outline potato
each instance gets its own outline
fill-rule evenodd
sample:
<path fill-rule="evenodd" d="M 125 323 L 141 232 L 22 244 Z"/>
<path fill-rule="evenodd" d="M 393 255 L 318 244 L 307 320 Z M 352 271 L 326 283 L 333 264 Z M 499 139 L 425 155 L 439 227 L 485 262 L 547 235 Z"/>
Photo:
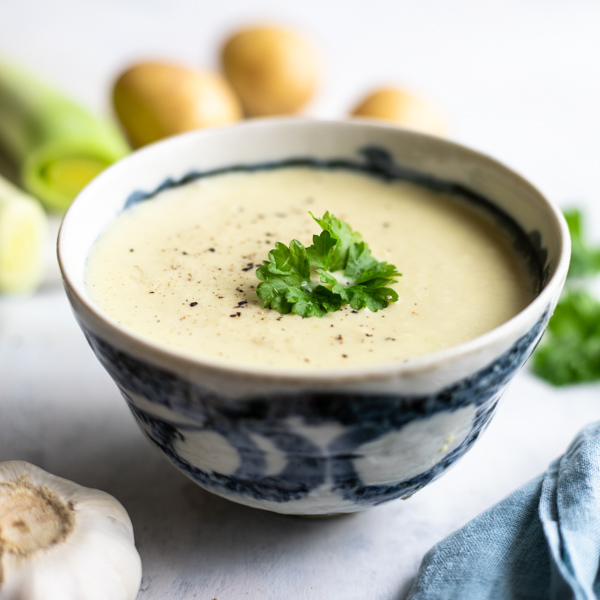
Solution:
<path fill-rule="evenodd" d="M 224 73 L 241 100 L 246 116 L 259 116 L 293 114 L 301 110 L 313 96 L 318 84 L 320 68 L 318 54 L 310 42 L 302 36 L 293 31 L 276 27 L 262 26 L 240 30 L 226 40 L 221 52 L 221 60 Z"/>
<path fill-rule="evenodd" d="M 447 135 L 448 129 L 445 117 L 438 108 L 424 99 L 406 90 L 399 88 L 390 87 L 377 89 L 365 96 L 351 112 L 351 116 L 378 119 L 392 122 L 405 127 L 439 136 Z"/>
<path fill-rule="evenodd" d="M 116 114 L 132 144 L 136 148 L 172 135 L 200 128 L 223 125 L 237 121 L 242 118 L 241 106 L 234 92 L 222 76 L 216 73 L 188 68 L 180 65 L 163 62 L 141 62 L 130 67 L 119 76 L 114 85 L 113 92 L 113 101 Z"/>

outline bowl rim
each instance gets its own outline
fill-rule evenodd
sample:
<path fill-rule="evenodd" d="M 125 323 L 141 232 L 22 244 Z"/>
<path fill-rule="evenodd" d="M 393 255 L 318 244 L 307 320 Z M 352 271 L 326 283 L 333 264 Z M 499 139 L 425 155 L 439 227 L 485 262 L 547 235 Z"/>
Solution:
<path fill-rule="evenodd" d="M 393 376 L 417 375 L 449 361 L 479 353 L 502 339 L 513 339 L 515 331 L 523 333 L 534 323 L 557 301 L 557 289 L 561 289 L 567 274 L 570 260 L 571 242 L 566 221 L 558 205 L 515 170 L 489 155 L 452 140 L 407 129 L 393 124 L 367 119 L 333 119 L 264 117 L 224 126 L 201 129 L 173 136 L 142 147 L 116 162 L 96 177 L 80 192 L 64 215 L 57 238 L 57 257 L 64 286 L 90 314 L 110 332 L 109 339 L 119 338 L 119 348 L 139 346 L 144 357 L 153 356 L 158 364 L 179 364 L 188 372 L 197 368 L 208 369 L 216 373 L 241 376 L 247 379 L 279 381 L 292 384 L 312 382 L 318 384 L 377 379 Z M 220 135 L 223 131 L 231 134 L 233 130 L 287 126 L 298 127 L 313 126 L 394 130 L 416 138 L 427 138 L 447 147 L 495 165 L 535 193 L 545 204 L 559 234 L 558 260 L 553 273 L 537 296 L 518 313 L 500 325 L 468 341 L 437 351 L 399 361 L 386 361 L 363 365 L 316 368 L 274 367 L 193 356 L 177 349 L 155 342 L 150 338 L 122 325 L 97 306 L 88 296 L 83 285 L 79 285 L 71 275 L 63 256 L 71 230 L 77 226 L 73 224 L 73 207 L 78 205 L 81 198 L 93 193 L 98 182 L 110 176 L 131 160 L 143 160 L 143 156 L 153 154 L 157 149 L 180 145 L 190 138 Z"/>

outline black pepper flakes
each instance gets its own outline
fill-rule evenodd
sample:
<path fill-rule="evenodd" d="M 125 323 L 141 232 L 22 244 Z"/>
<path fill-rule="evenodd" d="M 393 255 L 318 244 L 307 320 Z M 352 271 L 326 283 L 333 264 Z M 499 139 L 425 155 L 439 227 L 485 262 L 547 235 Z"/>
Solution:
<path fill-rule="evenodd" d="M 191 302 L 190 305 L 190 307 L 193 307 L 198 305 L 198 302 Z"/>

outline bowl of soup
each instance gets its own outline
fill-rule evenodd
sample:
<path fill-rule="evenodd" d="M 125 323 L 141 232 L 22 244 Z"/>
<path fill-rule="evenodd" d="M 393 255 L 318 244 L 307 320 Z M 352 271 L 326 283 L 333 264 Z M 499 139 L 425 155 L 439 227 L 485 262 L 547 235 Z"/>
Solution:
<path fill-rule="evenodd" d="M 76 318 L 94 353 L 114 380 L 143 432 L 173 465 L 206 490 L 245 505 L 286 514 L 317 515 L 352 512 L 411 495 L 441 475 L 469 450 L 488 424 L 507 385 L 525 363 L 541 337 L 562 291 L 571 247 L 562 213 L 525 179 L 488 156 L 443 139 L 375 123 L 273 119 L 192 132 L 141 149 L 106 170 L 81 192 L 64 218 L 58 241 L 58 255 L 66 292 Z M 358 234 L 376 260 L 396 267 L 398 273 L 379 306 L 345 303 L 314 316 L 265 304 L 256 270 L 274 257 L 270 252 L 297 239 L 299 249 L 315 247 L 324 215 L 333 215 Z M 314 266 L 300 291 L 310 297 L 323 280 Z M 346 272 L 337 274 L 341 286 L 356 285 Z"/>

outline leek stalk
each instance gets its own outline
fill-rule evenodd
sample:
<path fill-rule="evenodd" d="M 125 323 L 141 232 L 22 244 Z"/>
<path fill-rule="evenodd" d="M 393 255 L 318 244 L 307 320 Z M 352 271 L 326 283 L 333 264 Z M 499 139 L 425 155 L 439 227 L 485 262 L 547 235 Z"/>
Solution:
<path fill-rule="evenodd" d="M 0 175 L 0 293 L 9 294 L 26 294 L 35 291 L 43 279 L 46 255 L 48 232 L 48 218 L 39 201 L 13 185 Z"/>
<path fill-rule="evenodd" d="M 86 109 L 21 69 L 10 65 L 0 64 L 0 148 L 15 166 L 20 185 L 37 198 L 49 209 L 56 212 L 64 212 L 78 193 L 88 182 L 105 168 L 129 152 L 129 147 L 119 129 L 112 123 Z"/>

